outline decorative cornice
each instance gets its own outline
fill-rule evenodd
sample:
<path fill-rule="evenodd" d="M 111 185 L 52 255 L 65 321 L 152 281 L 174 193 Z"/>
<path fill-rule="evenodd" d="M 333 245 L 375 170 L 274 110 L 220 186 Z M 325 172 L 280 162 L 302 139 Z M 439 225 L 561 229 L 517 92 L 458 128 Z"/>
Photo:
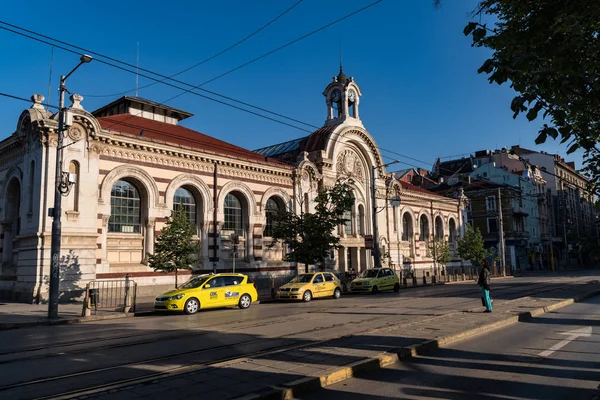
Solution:
<path fill-rule="evenodd" d="M 218 175 L 232 178 L 257 180 L 272 184 L 290 184 L 293 170 L 272 169 L 261 165 L 240 163 L 234 160 L 217 159 L 201 153 L 172 148 L 163 148 L 146 143 L 136 143 L 121 139 L 99 134 L 97 143 L 91 144 L 89 149 L 94 153 L 106 156 L 155 164 L 162 167 L 173 167 L 187 169 L 191 172 L 195 171 L 209 173 L 214 173 L 214 162 L 218 164 Z"/>

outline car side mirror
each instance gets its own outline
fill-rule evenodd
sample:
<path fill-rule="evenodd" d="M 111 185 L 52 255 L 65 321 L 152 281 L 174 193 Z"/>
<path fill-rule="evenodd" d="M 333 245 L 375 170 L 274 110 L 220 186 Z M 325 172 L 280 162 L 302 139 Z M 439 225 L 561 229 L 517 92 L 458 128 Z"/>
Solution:
<path fill-rule="evenodd" d="M 207 284 L 203 287 L 206 288 L 210 288 L 211 287 L 210 284 Z"/>

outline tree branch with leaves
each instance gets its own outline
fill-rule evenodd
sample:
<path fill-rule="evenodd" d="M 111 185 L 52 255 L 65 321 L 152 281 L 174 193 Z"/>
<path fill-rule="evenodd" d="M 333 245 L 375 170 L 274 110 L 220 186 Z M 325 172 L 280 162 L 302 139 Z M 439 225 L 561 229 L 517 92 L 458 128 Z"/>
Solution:
<path fill-rule="evenodd" d="M 344 217 L 344 213 L 350 210 L 354 203 L 350 188 L 347 184 L 337 183 L 331 189 L 320 189 L 315 199 L 315 213 L 309 213 L 301 212 L 297 214 L 291 210 L 282 210 L 275 214 L 273 219 L 272 240 L 271 247 L 280 241 L 288 246 L 289 253 L 285 255 L 284 260 L 293 262 L 304 263 L 306 272 L 308 272 L 308 266 L 320 262 L 324 262 L 332 249 L 338 248 L 339 237 L 333 234 L 336 228 L 347 221 Z"/>
<path fill-rule="evenodd" d="M 167 221 L 155 243 L 154 254 L 147 253 L 149 266 L 156 271 L 167 273 L 175 272 L 175 284 L 176 288 L 178 284 L 178 270 L 192 270 L 192 266 L 195 261 L 193 255 L 199 254 L 200 242 L 195 240 L 196 233 L 196 226 L 189 220 L 183 207 L 176 207 L 171 216 L 167 218 Z"/>
<path fill-rule="evenodd" d="M 484 0 L 479 3 L 473 14 L 479 21 L 470 22 L 464 29 L 464 34 L 472 37 L 474 47 L 482 47 L 492 51 L 492 56 L 483 63 L 477 72 L 488 75 L 489 83 L 503 84 L 508 83 L 517 93 L 510 105 L 514 118 L 523 113 L 530 122 L 542 116 L 545 122 L 541 127 L 536 138 L 537 145 L 543 143 L 550 137 L 569 144 L 567 155 L 579 149 L 584 149 L 584 172 L 591 177 L 590 190 L 599 193 L 600 161 L 600 75 L 600 2 L 593 0 Z M 480 20 L 487 15 L 495 21 L 490 25 Z"/>

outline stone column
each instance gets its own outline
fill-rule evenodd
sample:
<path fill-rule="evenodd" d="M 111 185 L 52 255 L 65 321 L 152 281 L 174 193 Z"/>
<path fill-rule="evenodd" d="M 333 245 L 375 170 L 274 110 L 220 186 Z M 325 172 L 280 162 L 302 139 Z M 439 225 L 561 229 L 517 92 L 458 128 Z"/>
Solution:
<path fill-rule="evenodd" d="M 107 243 L 108 223 L 110 218 L 110 214 L 105 214 L 103 215 L 102 216 L 102 226 L 101 247 L 102 251 L 101 252 L 101 256 L 102 262 L 107 262 Z"/>
<path fill-rule="evenodd" d="M 142 259 L 146 259 L 146 253 L 154 254 L 155 225 L 155 217 L 148 217 L 146 220 L 145 238 L 144 243 L 144 253 Z"/>

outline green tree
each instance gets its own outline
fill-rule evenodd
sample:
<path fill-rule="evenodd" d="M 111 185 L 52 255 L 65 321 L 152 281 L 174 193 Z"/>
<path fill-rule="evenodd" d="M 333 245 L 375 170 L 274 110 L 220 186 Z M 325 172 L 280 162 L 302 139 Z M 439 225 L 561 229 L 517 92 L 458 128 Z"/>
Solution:
<path fill-rule="evenodd" d="M 488 75 L 489 83 L 508 84 L 517 93 L 510 105 L 515 117 L 525 112 L 527 120 L 532 121 L 543 115 L 544 123 L 539 130 L 536 143 L 544 143 L 548 137 L 556 139 L 560 136 L 561 143 L 569 142 L 568 155 L 578 149 L 584 149 L 584 172 L 592 178 L 590 189 L 599 193 L 600 163 L 599 133 L 600 116 L 600 1 L 594 0 L 482 0 L 473 13 L 474 20 L 465 27 L 464 34 L 471 36 L 474 46 L 491 50 L 492 54 L 477 71 Z M 490 19 L 490 23 L 486 23 L 486 16 Z"/>
<path fill-rule="evenodd" d="M 183 207 L 176 207 L 171 216 L 167 218 L 166 224 L 161 231 L 161 235 L 157 238 L 155 243 L 154 254 L 147 253 L 149 266 L 155 270 L 165 273 L 175 272 L 175 286 L 178 287 L 178 270 L 191 270 L 195 260 L 192 256 L 198 253 L 200 248 L 200 243 L 192 239 L 196 234 L 196 228 L 194 224 L 188 220 L 185 211 Z"/>
<path fill-rule="evenodd" d="M 436 239 L 429 242 L 428 246 L 432 257 L 437 266 L 441 266 L 440 270 L 445 270 L 445 266 L 450 262 L 452 258 L 451 256 L 450 247 L 448 242 L 442 239 Z"/>
<path fill-rule="evenodd" d="M 290 210 L 283 210 L 274 215 L 272 236 L 273 240 L 270 246 L 280 241 L 287 245 L 290 251 L 285 257 L 285 261 L 304 263 L 306 273 L 309 265 L 324 261 L 332 248 L 338 248 L 339 237 L 334 235 L 334 229 L 345 222 L 344 213 L 350 210 L 354 202 L 349 185 L 337 182 L 333 188 L 320 190 L 315 200 L 315 213 L 300 213 L 299 215 Z"/>
<path fill-rule="evenodd" d="M 463 237 L 458 239 L 458 255 L 464 260 L 479 264 L 488 257 L 488 252 L 484 247 L 484 243 L 482 235 L 479 229 L 474 229 L 468 224 L 467 228 Z"/>

